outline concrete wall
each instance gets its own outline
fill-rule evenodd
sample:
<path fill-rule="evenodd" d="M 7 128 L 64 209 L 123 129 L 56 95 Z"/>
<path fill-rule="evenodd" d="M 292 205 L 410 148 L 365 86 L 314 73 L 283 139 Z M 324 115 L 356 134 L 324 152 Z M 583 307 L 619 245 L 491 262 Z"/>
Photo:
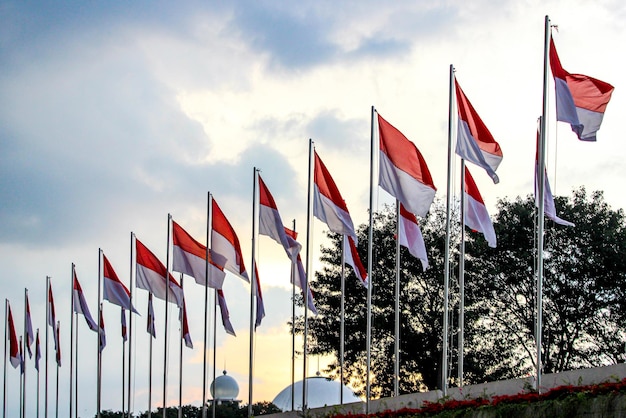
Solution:
<path fill-rule="evenodd" d="M 565 385 L 584 385 L 595 384 L 610 381 L 617 381 L 626 378 L 626 364 L 617 364 L 617 365 L 569 371 L 555 374 L 547 374 L 542 376 L 540 391 L 546 391 L 552 388 Z M 534 387 L 535 376 L 525 378 L 499 381 L 467 386 L 460 388 L 449 388 L 447 396 L 454 399 L 460 399 L 518 394 Z M 370 414 L 387 410 L 396 410 L 404 408 L 419 408 L 425 401 L 435 402 L 444 397 L 440 390 L 402 395 L 396 397 L 384 398 L 370 401 Z M 354 414 L 365 413 L 365 403 L 347 404 L 311 409 L 307 415 L 313 417 L 320 417 L 340 413 L 345 414 L 350 413 Z M 302 418 L 301 410 L 279 414 L 266 415 L 267 418 Z"/>

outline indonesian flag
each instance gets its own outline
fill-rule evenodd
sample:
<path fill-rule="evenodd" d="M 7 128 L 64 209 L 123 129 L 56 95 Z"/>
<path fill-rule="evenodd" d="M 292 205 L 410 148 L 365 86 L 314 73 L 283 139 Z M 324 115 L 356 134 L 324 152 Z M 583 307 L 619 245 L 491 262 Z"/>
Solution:
<path fill-rule="evenodd" d="M 131 305 L 130 293 L 128 289 L 121 281 L 112 267 L 106 256 L 102 252 L 103 270 L 103 298 L 108 301 L 125 309 L 138 314 L 137 310 Z"/>
<path fill-rule="evenodd" d="M 61 358 L 61 350 L 60 343 L 56 349 L 56 362 L 58 367 L 62 367 Z M 57 341 L 60 341 L 60 321 L 57 321 L 56 332 L 56 337 Z"/>
<path fill-rule="evenodd" d="M 103 316 L 103 311 L 104 310 L 100 309 L 100 321 L 99 342 L 99 351 L 102 352 L 106 345 L 106 337 L 105 326 Z"/>
<path fill-rule="evenodd" d="M 198 242 L 181 227 L 176 222 L 172 222 L 173 226 L 173 262 L 172 267 L 173 271 L 179 272 L 193 277 L 197 284 L 206 285 L 212 288 L 221 288 L 223 284 L 225 276 L 223 269 L 216 265 L 209 254 L 209 279 L 207 284 L 206 277 L 206 264 L 207 250 L 206 246 Z"/>
<path fill-rule="evenodd" d="M 436 190 L 430 172 L 424 159 L 414 144 L 410 141 L 398 130 L 377 114 L 378 118 L 380 148 L 379 161 L 379 184 L 382 188 L 404 204 L 409 211 L 420 216 L 426 215 L 434 198 Z"/>
<path fill-rule="evenodd" d="M 155 317 L 152 300 L 152 293 L 149 293 L 148 304 L 147 327 L 147 332 L 154 338 L 156 338 Z"/>
<path fill-rule="evenodd" d="M 56 328 L 56 319 L 54 303 L 53 295 L 52 291 L 51 282 L 48 289 L 47 318 L 48 325 L 52 327 L 54 344 L 55 350 L 57 349 L 58 345 L 57 333 Z"/>
<path fill-rule="evenodd" d="M 258 176 L 259 188 L 259 233 L 268 236 L 273 239 L 283 247 L 291 259 L 302 249 L 299 243 L 295 247 L 291 247 L 292 242 L 289 241 L 285 232 L 282 221 L 273 197 L 260 176 Z"/>
<path fill-rule="evenodd" d="M 310 286 L 307 286 L 306 280 L 307 280 L 306 272 L 305 272 L 300 254 L 298 252 L 295 263 L 292 261 L 293 268 L 293 273 L 291 277 L 291 282 L 302 290 L 306 286 L 308 290 L 308 296 L 307 300 L 309 309 L 313 314 L 317 315 L 318 313 L 314 303 L 314 298 Z M 284 229 L 289 241 L 295 241 L 297 237 L 297 233 L 285 227 Z M 304 298 L 304 291 L 303 293 L 302 293 Z"/>
<path fill-rule="evenodd" d="M 31 316 L 30 307 L 28 296 L 28 293 L 26 292 L 25 302 L 26 320 L 26 348 L 28 352 L 30 358 L 32 358 L 31 346 L 34 340 L 34 336 Z"/>
<path fill-rule="evenodd" d="M 490 247 L 495 248 L 497 243 L 495 231 L 492 223 L 481 195 L 467 167 L 465 167 L 465 176 L 464 193 L 466 200 L 466 204 L 464 220 L 465 224 L 471 229 L 475 231 L 481 232 L 484 236 Z"/>
<path fill-rule="evenodd" d="M 230 321 L 229 313 L 224 294 L 222 289 L 217 289 L 218 301 L 219 306 L 223 325 L 226 332 L 231 335 L 236 336 L 234 329 Z"/>
<path fill-rule="evenodd" d="M 137 287 L 147 290 L 159 299 L 166 300 L 166 296 L 168 301 L 176 304 L 181 308 L 184 296 L 182 288 L 170 273 L 168 274 L 167 269 L 155 255 L 136 238 L 136 259 Z M 169 276 L 169 286 L 166 285 L 166 276 Z M 166 288 L 169 287 L 170 291 L 168 295 L 166 295 Z"/>
<path fill-rule="evenodd" d="M 255 262 L 254 271 L 254 276 L 253 287 L 254 295 L 256 298 L 256 309 L 255 330 L 260 325 L 262 320 L 265 316 L 265 312 L 262 293 L 261 289 L 260 280 L 257 267 Z"/>
<path fill-rule="evenodd" d="M 555 83 L 557 120 L 569 123 L 580 140 L 589 141 L 596 141 L 596 133 L 600 127 L 606 107 L 611 97 L 614 87 L 606 82 L 587 76 L 579 74 L 571 74 L 563 69 L 552 38 L 551 37 L 549 55 L 551 68 Z"/>
<path fill-rule="evenodd" d="M 8 316 L 7 316 L 9 339 L 9 344 L 10 362 L 13 367 L 17 368 L 21 365 L 22 359 L 19 352 L 19 346 L 15 328 L 14 322 L 10 305 L 7 299 Z"/>
<path fill-rule="evenodd" d="M 356 241 L 357 237 L 353 223 L 346 204 L 329 172 L 315 150 L 314 152 L 314 216 L 326 223 L 331 231 L 344 235 L 349 235 Z"/>
<path fill-rule="evenodd" d="M 39 370 L 39 362 L 41 358 L 40 340 L 39 337 L 39 329 L 37 329 L 36 337 L 35 342 L 35 367 L 38 372 Z"/>
<path fill-rule="evenodd" d="M 182 332 L 182 337 L 185 343 L 188 348 L 193 349 L 193 345 L 190 334 L 187 317 L 186 304 L 183 298 L 183 306 L 179 310 L 179 321 L 181 322 Z"/>
<path fill-rule="evenodd" d="M 126 310 L 122 307 L 121 310 L 121 334 L 124 342 L 128 340 L 127 331 L 126 314 Z"/>
<path fill-rule="evenodd" d="M 236 274 L 249 283 L 249 280 L 243 260 L 242 254 L 238 238 L 234 230 L 222 211 L 219 207 L 214 198 L 212 201 L 212 219 L 211 242 L 211 248 L 214 253 L 220 255 L 224 260 L 223 268 Z"/>
<path fill-rule="evenodd" d="M 97 332 L 98 328 L 97 324 L 92 317 L 87 304 L 81 287 L 74 269 L 73 276 L 73 309 L 75 313 L 82 314 L 85 318 L 86 322 L 88 326 L 92 331 Z"/>
<path fill-rule="evenodd" d="M 489 131 L 464 93 L 455 78 L 455 85 L 458 114 L 458 120 L 456 152 L 460 157 L 475 164 L 484 169 L 496 185 L 499 181 L 496 171 L 503 157 L 502 150 Z"/>
<path fill-rule="evenodd" d="M 407 211 L 405 207 L 400 202 L 399 235 L 399 244 L 407 248 L 412 255 L 421 261 L 424 272 L 428 267 L 428 260 L 424 240 L 417 219 L 415 215 Z"/>
<path fill-rule="evenodd" d="M 364 286 L 367 286 L 368 282 L 367 272 L 362 263 L 358 254 L 356 246 L 354 240 L 350 237 L 344 234 L 343 238 L 344 254 L 345 262 L 352 267 L 354 271 L 356 276 Z"/>

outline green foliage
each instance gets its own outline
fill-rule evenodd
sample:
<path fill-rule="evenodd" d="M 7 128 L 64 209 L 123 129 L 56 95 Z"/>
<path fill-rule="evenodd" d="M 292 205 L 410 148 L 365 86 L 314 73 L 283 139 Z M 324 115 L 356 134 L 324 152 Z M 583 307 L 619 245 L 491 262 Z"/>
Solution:
<path fill-rule="evenodd" d="M 248 418 L 248 404 L 240 405 L 236 403 L 225 402 L 216 406 L 216 418 Z M 253 416 L 257 416 L 275 413 L 282 412 L 278 407 L 271 402 L 263 401 L 252 404 L 252 408 Z M 183 405 L 182 410 L 182 414 L 183 418 L 202 418 L 202 407 L 198 407 L 190 405 Z M 109 410 L 101 412 L 101 418 L 123 418 L 124 416 L 121 411 L 114 412 Z M 166 413 L 166 418 L 178 418 L 178 407 L 168 407 Z M 152 417 L 157 418 L 161 418 L 163 413 L 163 408 L 158 408 L 152 412 Z M 148 417 L 148 411 L 135 416 L 139 418 L 144 418 Z M 212 416 L 212 408 L 209 404 L 207 414 L 208 418 Z"/>

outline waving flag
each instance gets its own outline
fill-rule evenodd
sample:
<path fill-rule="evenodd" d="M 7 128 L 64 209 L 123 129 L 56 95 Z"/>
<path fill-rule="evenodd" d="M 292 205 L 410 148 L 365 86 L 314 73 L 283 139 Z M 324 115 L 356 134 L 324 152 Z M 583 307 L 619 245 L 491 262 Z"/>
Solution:
<path fill-rule="evenodd" d="M 54 344 L 55 350 L 57 349 L 58 345 L 57 333 L 56 328 L 56 317 L 55 313 L 54 300 L 52 291 L 51 282 L 48 287 L 47 319 L 48 325 L 52 327 Z"/>
<path fill-rule="evenodd" d="M 103 272 L 103 298 L 108 301 L 134 313 L 138 314 L 137 310 L 131 305 L 130 292 L 117 276 L 106 256 L 102 252 Z"/>
<path fill-rule="evenodd" d="M 552 38 L 551 37 L 549 55 L 551 68 L 555 83 L 557 120 L 569 123 L 580 140 L 587 141 L 596 141 L 596 133 L 600 128 L 604 113 L 612 94 L 614 87 L 606 82 L 587 76 L 579 74 L 571 74 L 563 69 Z"/>
<path fill-rule="evenodd" d="M 148 305 L 147 326 L 147 332 L 154 338 L 156 338 L 155 317 L 152 300 L 152 293 L 149 293 Z"/>
<path fill-rule="evenodd" d="M 60 344 L 59 344 L 56 349 L 56 362 L 58 367 L 62 367 L 61 356 L 61 349 Z M 56 337 L 57 341 L 60 341 L 60 321 L 57 321 L 56 332 Z"/>
<path fill-rule="evenodd" d="M 219 306 L 223 325 L 226 332 L 231 335 L 236 336 L 234 329 L 230 321 L 229 313 L 224 294 L 222 289 L 217 289 L 218 301 Z"/>
<path fill-rule="evenodd" d="M 213 252 L 221 256 L 224 260 L 223 268 L 236 274 L 249 283 L 249 279 L 246 271 L 238 238 L 234 230 L 222 211 L 219 207 L 214 199 L 212 201 L 212 220 L 211 243 L 211 248 Z"/>
<path fill-rule="evenodd" d="M 180 272 L 195 278 L 196 283 L 203 285 L 207 285 L 212 288 L 221 288 L 223 284 L 225 276 L 223 269 L 216 265 L 212 259 L 210 252 L 208 269 L 209 271 L 209 279 L 207 284 L 206 277 L 206 263 L 207 251 L 206 246 L 197 241 L 181 227 L 176 222 L 172 222 L 173 226 L 173 260 L 172 267 L 173 271 Z"/>
<path fill-rule="evenodd" d="M 464 193 L 467 204 L 466 204 L 464 220 L 466 225 L 471 229 L 475 231 L 481 232 L 484 236 L 490 247 L 495 248 L 497 243 L 495 231 L 492 223 L 481 195 L 467 167 L 465 167 L 465 176 Z"/>
<path fill-rule="evenodd" d="M 126 311 L 122 306 L 121 311 L 121 334 L 124 342 L 127 341 L 127 330 L 126 315 Z"/>
<path fill-rule="evenodd" d="M 254 296 L 256 297 L 256 309 L 255 330 L 260 325 L 262 320 L 265 316 L 265 312 L 264 307 L 262 292 L 261 291 L 260 280 L 256 263 L 254 267 L 255 271 L 255 279 L 253 283 Z"/>
<path fill-rule="evenodd" d="M 424 240 L 416 216 L 409 212 L 400 202 L 399 235 L 398 237 L 400 245 L 406 247 L 413 256 L 420 260 L 424 271 L 428 268 L 428 260 Z"/>
<path fill-rule="evenodd" d="M 182 337 L 187 347 L 193 349 L 193 345 L 190 334 L 187 317 L 186 304 L 184 299 L 183 301 L 183 305 L 179 312 L 179 320 L 181 323 L 182 331 Z"/>
<path fill-rule="evenodd" d="M 357 251 L 356 245 L 354 241 L 351 237 L 344 235 L 343 237 L 344 241 L 343 245 L 346 250 L 344 252 L 345 262 L 350 265 L 353 269 L 356 276 L 364 286 L 367 286 L 368 281 L 367 272 L 361 261 Z"/>
<path fill-rule="evenodd" d="M 379 184 L 382 188 L 404 204 L 409 211 L 420 216 L 426 215 L 434 198 L 436 190 L 430 172 L 424 159 L 414 144 L 410 141 L 398 130 L 378 115 L 380 149 L 379 170 Z"/>
<path fill-rule="evenodd" d="M 502 151 L 499 145 L 495 140 L 465 95 L 455 78 L 455 85 L 458 114 L 458 120 L 456 153 L 464 159 L 473 163 L 486 170 L 487 174 L 492 178 L 493 182 L 497 184 L 499 181 L 496 171 L 503 157 Z"/>
<path fill-rule="evenodd" d="M 34 336 L 31 315 L 30 306 L 28 297 L 28 293 L 26 290 L 25 295 L 25 301 L 26 323 L 26 347 L 30 358 L 32 358 L 31 346 L 34 340 Z"/>
<path fill-rule="evenodd" d="M 13 367 L 17 368 L 21 365 L 22 359 L 19 352 L 18 340 L 16 334 L 14 322 L 10 305 L 7 299 L 7 311 L 8 309 L 7 321 L 9 337 L 9 346 L 10 362 Z"/>
<path fill-rule="evenodd" d="M 73 276 L 73 308 L 75 313 L 78 313 L 83 315 L 90 330 L 97 332 L 98 327 L 91 315 L 87 304 L 81 287 L 74 269 Z"/>
<path fill-rule="evenodd" d="M 38 372 L 39 372 L 39 362 L 41 358 L 41 353 L 39 335 L 39 329 L 37 329 L 35 341 L 35 367 Z"/>
<path fill-rule="evenodd" d="M 259 234 L 268 236 L 273 239 L 279 244 L 283 246 L 289 257 L 293 259 L 297 255 L 301 248 L 300 244 L 296 243 L 296 247 L 290 247 L 291 243 L 288 239 L 284 229 L 282 220 L 278 211 L 277 206 L 272 195 L 260 176 L 258 176 L 259 192 Z"/>
<path fill-rule="evenodd" d="M 331 231 L 344 235 L 349 235 L 356 241 L 357 237 L 353 223 L 346 204 L 328 170 L 316 152 L 314 152 L 314 216 L 326 223 Z"/>
<path fill-rule="evenodd" d="M 301 257 L 299 252 L 298 252 L 295 263 L 295 267 L 291 278 L 291 283 L 293 283 L 302 290 L 306 286 L 308 290 L 308 296 L 307 300 L 309 309 L 313 314 L 317 315 L 318 313 L 314 303 L 314 298 L 310 286 L 307 286 L 306 282 L 307 278 L 303 265 Z M 285 227 L 284 229 L 289 241 L 295 241 L 297 237 L 297 233 Z M 304 292 L 303 295 L 304 298 Z"/>
<path fill-rule="evenodd" d="M 169 274 L 169 284 L 170 294 L 166 296 L 166 277 L 168 274 L 167 269 L 155 255 L 136 238 L 136 259 L 137 287 L 141 288 L 150 292 L 156 297 L 163 300 L 167 298 L 168 302 L 175 303 L 180 307 L 184 299 L 183 291 L 181 287 L 171 274 Z"/>
<path fill-rule="evenodd" d="M 103 311 L 104 310 L 100 309 L 100 320 L 99 341 L 99 349 L 101 353 L 104 348 L 105 348 L 106 344 L 106 334 L 104 321 L 103 316 Z"/>

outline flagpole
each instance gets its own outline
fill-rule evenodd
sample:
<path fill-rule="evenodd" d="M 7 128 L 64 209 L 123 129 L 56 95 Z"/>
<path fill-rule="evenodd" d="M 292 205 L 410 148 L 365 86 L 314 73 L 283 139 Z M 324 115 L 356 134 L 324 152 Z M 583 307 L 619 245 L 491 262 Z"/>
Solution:
<path fill-rule="evenodd" d="M 75 331 L 75 337 L 76 341 L 75 342 L 76 346 L 75 361 L 74 379 L 75 377 L 74 388 L 75 393 L 74 400 L 74 406 L 75 416 L 78 417 L 78 374 L 78 370 L 79 362 L 78 364 L 79 356 L 79 327 L 77 326 Z M 78 315 L 79 314 L 75 313 L 77 323 L 78 325 Z M 72 377 L 70 374 L 70 380 Z"/>
<path fill-rule="evenodd" d="M 340 404 L 343 405 L 344 366 L 345 354 L 345 246 L 346 236 L 342 234 L 341 247 L 341 280 L 340 321 L 340 380 L 341 384 L 339 388 L 340 394 Z"/>
<path fill-rule="evenodd" d="M 126 345 L 126 341 L 123 335 L 122 348 L 122 416 L 126 416 L 125 403 L 125 389 L 126 375 L 125 370 L 126 358 L 125 353 Z M 125 321 L 125 311 L 123 307 L 121 307 L 121 315 Z M 130 312 L 132 316 L 132 309 Z"/>
<path fill-rule="evenodd" d="M 26 347 L 23 351 L 23 359 L 22 357 L 23 365 L 23 370 L 22 393 L 22 403 L 23 407 L 22 418 L 24 418 L 26 413 L 26 360 L 25 355 L 26 351 Z M 24 296 L 24 329 L 23 333 L 26 346 L 28 345 L 27 314 L 28 316 L 27 309 L 27 290 L 25 287 Z"/>
<path fill-rule="evenodd" d="M 23 386 L 25 374 L 24 365 L 25 367 L 25 360 L 23 356 L 23 341 L 22 336 L 20 336 L 19 341 L 19 351 L 21 352 L 22 356 L 21 360 L 20 381 L 20 418 L 23 418 L 24 412 L 23 396 L 24 392 L 24 386 Z"/>
<path fill-rule="evenodd" d="M 49 298 L 50 286 L 50 276 L 46 276 L 46 322 L 45 326 L 46 332 L 45 363 L 45 385 L 44 408 L 44 417 L 47 418 L 48 416 L 48 335 L 48 331 L 50 311 L 50 302 Z M 97 418 L 100 418 L 99 414 Z"/>
<path fill-rule="evenodd" d="M 59 367 L 60 369 L 59 360 L 60 340 L 59 335 L 60 337 L 60 321 L 57 321 L 57 349 L 56 356 L 57 360 L 56 375 L 56 392 L 55 413 L 55 417 L 58 418 L 59 396 Z"/>
<path fill-rule="evenodd" d="M 291 374 L 291 411 L 294 411 L 295 407 L 295 319 L 295 279 L 296 281 L 295 272 L 297 267 L 295 263 L 292 258 L 291 272 L 292 286 L 292 351 Z M 294 233 L 296 232 L 296 221 L 297 220 L 293 219 L 292 226 Z"/>
<path fill-rule="evenodd" d="M 183 329 L 184 311 L 183 313 L 184 306 L 183 302 L 183 308 L 180 308 L 181 319 L 180 324 L 180 330 L 179 353 L 179 393 L 178 418 L 182 418 L 182 389 L 183 367 Z M 180 283 L 181 287 L 184 293 L 183 280 L 183 273 L 180 273 Z"/>
<path fill-rule="evenodd" d="M 395 341 L 394 350 L 394 396 L 399 396 L 399 374 L 400 338 L 400 262 L 400 207 L 400 203 L 398 199 L 396 199 L 396 236 L 395 273 L 395 277 L 396 281 L 395 286 L 395 333 L 394 337 Z"/>
<path fill-rule="evenodd" d="M 371 308 L 373 277 L 373 261 L 372 257 L 373 251 L 373 220 L 374 198 L 374 185 L 375 153 L 376 148 L 375 139 L 375 109 L 373 105 L 371 108 L 371 142 L 370 175 L 370 191 L 369 214 L 368 245 L 368 265 L 367 269 L 368 273 L 367 290 L 367 310 L 366 333 L 366 414 L 369 414 L 370 400 L 371 395 L 370 378 L 371 364 L 370 366 L 371 352 Z"/>
<path fill-rule="evenodd" d="M 214 306 L 213 315 L 213 358 L 212 379 L 213 385 L 216 378 L 216 358 L 217 340 L 216 342 L 217 334 L 217 309 L 218 289 L 215 289 L 214 294 L 214 299 L 213 308 Z M 212 403 L 212 418 L 216 418 L 216 404 L 215 399 L 212 395 L 213 400 Z M 216 389 L 214 385 L 214 394 Z"/>
<path fill-rule="evenodd" d="M 7 366 L 6 362 L 7 356 L 7 351 L 8 329 L 8 299 L 5 298 L 5 319 L 4 354 L 3 368 L 4 372 L 3 387 L 3 418 L 6 418 L 6 406 L 7 388 L 6 384 L 7 374 Z"/>
<path fill-rule="evenodd" d="M 449 314 L 449 291 L 450 269 L 451 214 L 452 204 L 452 175 L 453 157 L 452 153 L 453 129 L 453 107 L 454 67 L 450 64 L 449 85 L 449 109 L 448 132 L 448 156 L 447 179 L 446 218 L 445 252 L 444 263 L 444 276 L 443 325 L 441 377 L 441 388 L 443 396 L 447 396 L 448 383 L 447 379 L 448 371 L 448 356 Z"/>
<path fill-rule="evenodd" d="M 208 286 L 209 266 L 210 248 L 209 250 L 211 228 L 212 202 L 212 196 L 209 191 L 207 194 L 207 219 L 206 240 L 205 279 L 204 315 L 203 367 L 203 376 L 202 399 L 202 418 L 206 418 L 207 410 L 207 364 L 208 329 Z"/>
<path fill-rule="evenodd" d="M 542 305 L 543 271 L 544 228 L 545 194 L 545 151 L 546 137 L 547 115 L 548 73 L 550 34 L 550 20 L 548 15 L 545 16 L 544 50 L 543 91 L 542 116 L 540 122 L 541 131 L 540 134 L 538 154 L 538 186 L 538 220 L 537 243 L 537 297 L 536 350 L 536 376 L 535 389 L 538 393 L 541 387 L 542 361 L 542 319 L 543 309 Z"/>
<path fill-rule="evenodd" d="M 97 298 L 98 314 L 97 318 L 98 324 L 98 335 L 96 347 L 97 347 L 97 418 L 101 418 L 101 373 L 102 369 L 101 362 L 102 351 L 100 346 L 101 334 L 103 331 L 101 328 L 102 309 L 101 298 L 101 293 L 103 270 L 103 261 L 102 263 L 103 250 L 99 247 L 98 268 L 98 287 Z"/>
<path fill-rule="evenodd" d="M 129 293 L 129 301 L 130 305 L 129 316 L 128 343 L 128 366 L 127 401 L 128 405 L 127 414 L 128 418 L 132 418 L 131 399 L 132 356 L 133 323 L 132 307 L 133 293 L 134 285 L 133 287 L 134 267 L 134 262 L 133 257 L 135 250 L 135 236 L 133 232 L 130 233 L 130 254 Z"/>
<path fill-rule="evenodd" d="M 307 202 L 307 229 L 306 238 L 307 242 L 306 257 L 306 278 L 303 289 L 304 315 L 303 350 L 303 377 L 302 386 L 303 390 L 302 395 L 302 411 L 306 416 L 307 404 L 307 383 L 306 379 L 307 375 L 308 333 L 308 300 L 309 282 L 310 278 L 313 274 L 312 264 L 313 248 L 312 250 L 313 232 L 312 224 L 313 220 L 313 208 L 314 154 L 314 142 L 309 138 L 309 156 L 308 179 Z"/>
<path fill-rule="evenodd" d="M 168 214 L 167 239 L 166 262 L 166 273 L 165 312 L 165 320 L 164 343 L 164 360 L 163 383 L 163 402 L 162 417 L 166 418 L 167 400 L 166 402 L 167 388 L 167 378 L 168 342 L 168 307 L 170 288 L 170 281 L 169 277 L 171 269 L 170 262 L 171 231 L 172 218 L 171 214 Z"/>
<path fill-rule="evenodd" d="M 75 269 L 75 265 L 73 262 L 71 265 L 71 290 L 70 297 L 71 295 L 70 324 L 70 362 L 69 373 L 70 377 L 69 398 L 69 418 L 73 418 L 73 378 L 72 380 L 73 372 L 74 341 L 74 312 L 75 308 L 74 303 L 74 287 Z"/>
<path fill-rule="evenodd" d="M 149 370 L 148 401 L 148 418 L 151 418 L 152 413 L 151 408 L 152 402 L 151 404 L 152 396 L 152 353 L 153 349 L 152 348 L 154 335 L 153 337 L 152 333 L 152 329 L 149 329 Z M 154 320 L 154 316 L 151 316 L 150 310 L 148 311 L 148 321 L 152 321 L 151 327 L 155 327 Z M 149 309 L 152 306 L 152 293 L 150 292 L 148 296 Z"/>
<path fill-rule="evenodd" d="M 39 418 L 40 414 L 40 384 L 40 376 L 39 367 L 37 367 L 37 387 L 36 396 L 37 402 L 36 413 L 36 417 Z M 36 342 L 40 341 L 39 340 L 39 328 L 37 328 L 36 338 Z M 37 357 L 37 353 L 35 361 L 38 362 Z M 36 350 L 39 349 L 37 345 Z"/>
<path fill-rule="evenodd" d="M 458 386 L 463 388 L 464 364 L 464 309 L 465 301 L 464 278 L 465 268 L 464 264 L 465 250 L 465 207 L 466 203 L 464 186 L 465 184 L 465 162 L 462 158 L 460 167 L 461 173 L 461 178 L 460 182 L 461 186 L 460 216 L 461 230 L 460 245 L 459 268 L 459 322 L 458 351 L 458 377 L 459 381 Z"/>
<path fill-rule="evenodd" d="M 255 290 L 257 285 L 256 268 L 256 247 L 257 225 L 257 209 L 258 201 L 257 194 L 258 174 L 259 170 L 255 166 L 253 169 L 253 194 L 252 217 L 252 247 L 251 254 L 252 261 L 251 263 L 252 267 L 250 301 L 250 321 L 249 328 L 250 332 L 249 343 L 249 392 L 248 413 L 248 417 L 252 417 L 253 380 L 254 342 L 254 317 L 255 295 Z"/>

